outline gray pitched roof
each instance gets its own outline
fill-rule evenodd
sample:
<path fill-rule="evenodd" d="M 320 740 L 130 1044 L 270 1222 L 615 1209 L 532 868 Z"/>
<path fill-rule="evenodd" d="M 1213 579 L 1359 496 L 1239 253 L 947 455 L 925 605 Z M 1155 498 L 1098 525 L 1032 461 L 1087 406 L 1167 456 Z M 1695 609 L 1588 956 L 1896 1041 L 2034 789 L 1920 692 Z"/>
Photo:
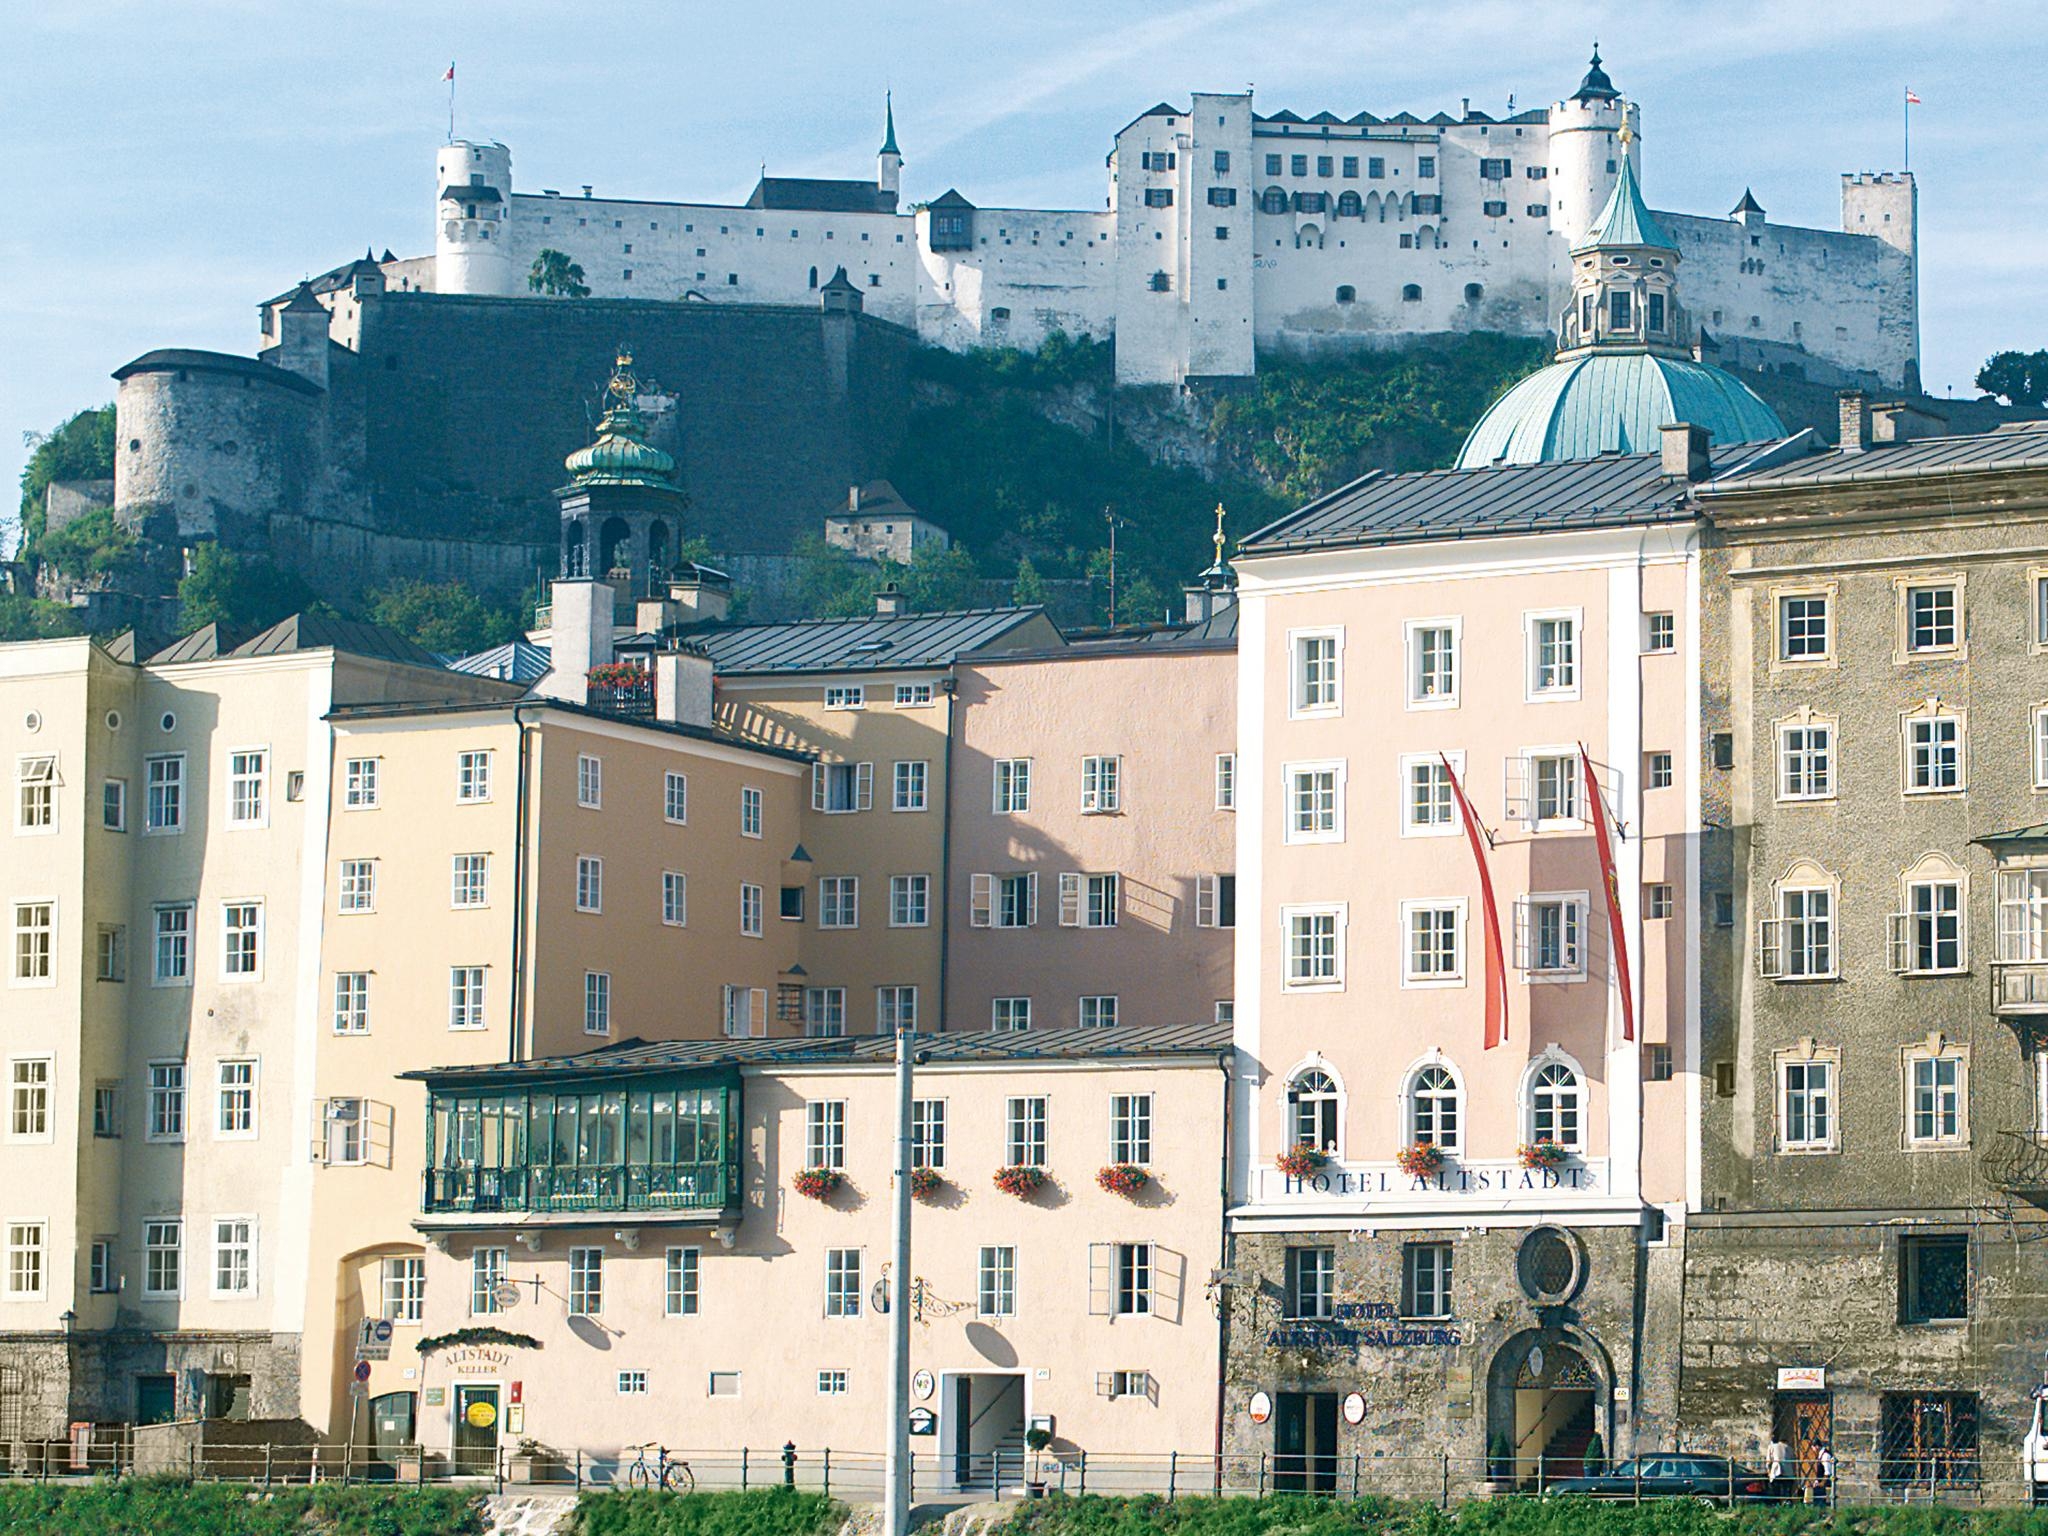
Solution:
<path fill-rule="evenodd" d="M 150 351 L 126 363 L 111 375 L 116 381 L 124 381 L 135 374 L 175 372 L 212 372 L 244 376 L 275 386 L 310 395 L 323 393 L 320 387 L 302 376 L 257 359 L 204 350 L 172 348 Z"/>
<path fill-rule="evenodd" d="M 944 667 L 962 655 L 989 648 L 1008 649 L 1024 643 L 1043 645 L 1047 630 L 1056 644 L 1060 634 L 1038 605 L 980 610 L 751 625 L 711 625 L 687 631 L 688 638 L 704 646 L 720 674 L 733 675 Z M 1012 632 L 1033 631 L 1028 642 Z"/>
<path fill-rule="evenodd" d="M 1240 547 L 1240 555 L 1272 554 L 1319 547 L 1373 545 L 1666 521 L 1691 515 L 1686 504 L 1692 485 L 1664 475 L 1659 453 L 1605 453 L 1589 459 L 1400 474 L 1372 472 L 1252 534 Z M 1716 472 L 1745 460 L 1755 449 L 1731 444 L 1711 451 Z"/>
<path fill-rule="evenodd" d="M 1855 453 L 1828 448 L 1800 457 L 1760 464 L 1751 472 L 1736 471 L 1718 483 L 1709 494 L 1738 493 L 1754 489 L 1812 486 L 1859 481 L 1894 480 L 1980 471 L 2048 468 L 2048 421 L 2012 422 L 1986 433 L 1919 438 L 1897 443 L 1874 443 Z"/>
<path fill-rule="evenodd" d="M 807 1070 L 825 1066 L 880 1067 L 894 1060 L 893 1036 L 854 1036 L 737 1041 L 721 1039 L 650 1043 L 634 1040 L 582 1054 L 505 1063 L 418 1070 L 402 1075 L 452 1087 L 473 1079 L 581 1078 L 677 1069 L 787 1066 Z M 916 1048 L 934 1065 L 995 1062 L 1077 1062 L 1158 1059 L 1164 1057 L 1211 1058 L 1232 1046 L 1231 1025 L 1204 1021 L 1190 1024 L 1022 1032 L 958 1031 L 917 1035 Z"/>
<path fill-rule="evenodd" d="M 553 668 L 551 652 L 524 639 L 517 639 L 470 655 L 457 658 L 447 663 L 450 670 L 528 684 L 536 682 Z"/>
<path fill-rule="evenodd" d="M 240 657 L 253 657 L 329 647 L 356 655 L 439 670 L 441 663 L 435 656 L 401 635 L 379 626 L 311 613 L 299 613 L 288 617 L 234 648 L 229 654 Z"/>
<path fill-rule="evenodd" d="M 757 183 L 745 206 L 749 208 L 833 212 L 890 213 L 895 211 L 895 197 L 872 182 L 833 179 L 770 177 L 763 176 Z"/>

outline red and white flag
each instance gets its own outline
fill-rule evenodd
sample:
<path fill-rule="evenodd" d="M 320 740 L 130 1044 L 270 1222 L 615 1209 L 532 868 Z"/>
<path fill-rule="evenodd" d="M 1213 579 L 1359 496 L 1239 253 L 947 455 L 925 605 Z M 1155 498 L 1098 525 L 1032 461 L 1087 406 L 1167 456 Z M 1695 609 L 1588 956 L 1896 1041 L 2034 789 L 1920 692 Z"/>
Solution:
<path fill-rule="evenodd" d="M 442 78 L 444 83 L 452 83 L 455 79 L 455 64 L 451 61 Z"/>
<path fill-rule="evenodd" d="M 1502 936 L 1488 863 L 1486 838 L 1447 755 L 1439 757 L 1447 774 L 1477 868 L 1484 939 L 1484 1020 L 1483 1049 L 1491 1049 L 1505 1042 L 1507 1027 L 1506 979 Z"/>
<path fill-rule="evenodd" d="M 1916 105 L 1921 104 L 1921 99 L 1911 88 L 1907 88 L 1905 92 L 1905 102 L 1909 105 Z"/>
<path fill-rule="evenodd" d="M 1600 862 L 1614 964 L 1621 997 L 1622 1039 L 1632 1042 L 1635 1038 L 1633 987 L 1627 952 L 1625 928 L 1612 842 L 1606 810 L 1590 755 L 1581 742 L 1581 757 L 1584 786 Z"/>

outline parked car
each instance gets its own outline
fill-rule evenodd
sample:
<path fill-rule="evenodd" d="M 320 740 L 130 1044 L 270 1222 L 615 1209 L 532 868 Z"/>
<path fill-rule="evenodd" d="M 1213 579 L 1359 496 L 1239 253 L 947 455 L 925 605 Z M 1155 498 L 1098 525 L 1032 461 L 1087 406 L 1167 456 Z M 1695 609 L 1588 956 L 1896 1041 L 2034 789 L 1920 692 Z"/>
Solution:
<path fill-rule="evenodd" d="M 1775 1502 L 1793 1496 L 1790 1484 L 1778 1482 L 1725 1456 L 1675 1452 L 1636 1457 L 1620 1463 L 1604 1473 L 1563 1479 L 1545 1486 L 1545 1494 L 1572 1494 L 1607 1499 L 1660 1498 L 1682 1497 L 1722 1503 Z"/>

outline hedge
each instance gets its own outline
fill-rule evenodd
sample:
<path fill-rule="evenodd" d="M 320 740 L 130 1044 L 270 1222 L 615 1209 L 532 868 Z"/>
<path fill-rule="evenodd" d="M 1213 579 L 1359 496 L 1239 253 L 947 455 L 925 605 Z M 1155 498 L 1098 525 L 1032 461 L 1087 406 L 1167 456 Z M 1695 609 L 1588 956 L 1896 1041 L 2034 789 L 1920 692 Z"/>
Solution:
<path fill-rule="evenodd" d="M 458 1490 L 324 1487 L 277 1489 L 265 1494 L 234 1483 L 191 1483 L 181 1479 L 129 1479 L 73 1484 L 0 1483 L 0 1531 L 34 1531 L 39 1536 L 289 1536 L 470 1536 L 482 1530 L 479 1501 L 473 1493 Z"/>
<path fill-rule="evenodd" d="M 578 1503 L 575 1516 L 577 1536 L 816 1536 L 836 1529 L 847 1517 L 843 1505 L 819 1493 L 772 1489 L 741 1492 L 675 1494 L 651 1490 L 586 1494 Z"/>

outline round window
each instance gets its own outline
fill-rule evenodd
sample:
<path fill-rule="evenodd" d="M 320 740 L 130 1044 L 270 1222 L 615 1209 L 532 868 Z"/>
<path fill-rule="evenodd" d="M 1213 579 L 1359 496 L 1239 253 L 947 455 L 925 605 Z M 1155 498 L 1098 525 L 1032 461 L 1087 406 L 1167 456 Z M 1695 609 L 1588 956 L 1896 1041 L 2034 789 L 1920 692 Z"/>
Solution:
<path fill-rule="evenodd" d="M 1554 1227 L 1540 1227 L 1529 1233 L 1522 1243 L 1517 1258 L 1518 1279 L 1526 1294 L 1538 1302 L 1553 1304 L 1568 1300 L 1577 1290 L 1582 1278 L 1582 1263 L 1579 1248 L 1568 1234 Z"/>
<path fill-rule="evenodd" d="M 39 711 L 31 710 L 24 715 L 24 729 L 32 735 L 41 729 L 43 722 L 43 718 Z"/>
<path fill-rule="evenodd" d="M 122 718 L 119 712 L 110 710 L 105 717 L 106 728 L 111 732 L 117 732 L 121 728 Z"/>
<path fill-rule="evenodd" d="M 160 729 L 167 733 L 175 730 L 177 725 L 177 718 L 175 714 L 167 711 L 160 718 Z"/>

